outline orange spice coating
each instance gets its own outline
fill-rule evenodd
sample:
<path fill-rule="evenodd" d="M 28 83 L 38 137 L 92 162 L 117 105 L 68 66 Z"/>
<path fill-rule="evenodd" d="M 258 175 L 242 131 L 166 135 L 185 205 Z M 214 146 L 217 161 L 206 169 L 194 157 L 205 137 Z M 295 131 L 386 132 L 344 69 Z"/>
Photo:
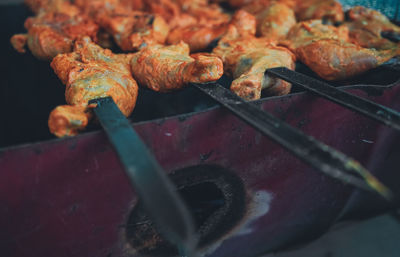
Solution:
<path fill-rule="evenodd" d="M 287 46 L 295 53 L 297 58 L 305 64 L 321 77 L 327 80 L 340 80 L 349 78 L 374 68 L 398 54 L 398 48 L 391 51 L 379 51 L 363 48 L 357 45 L 348 42 L 348 31 L 347 27 L 342 27 L 338 28 L 328 25 L 323 25 L 319 19 L 313 21 L 303 22 L 295 25 L 289 33 L 287 39 L 283 44 Z"/>
<path fill-rule="evenodd" d="M 25 53 L 26 51 L 25 47 L 27 43 L 28 37 L 28 35 L 26 34 L 16 34 L 11 37 L 10 41 L 14 49 L 20 53 Z"/>
<path fill-rule="evenodd" d="M 66 89 L 65 93 L 66 101 L 69 105 L 83 107 L 81 108 L 63 108 L 51 113 L 49 120 L 50 131 L 58 136 L 68 136 L 63 131 L 76 131 L 76 126 L 70 127 L 64 127 L 75 123 L 70 120 L 71 117 L 81 117 L 89 115 L 87 111 L 89 101 L 93 99 L 111 96 L 121 111 L 125 116 L 129 116 L 134 108 L 136 102 L 138 91 L 138 87 L 136 82 L 132 77 L 129 63 L 131 56 L 122 54 L 113 54 L 110 50 L 104 49 L 91 42 L 90 38 L 87 37 L 75 42 L 74 51 L 70 53 L 56 56 L 50 64 L 62 82 L 66 85 Z M 59 122 L 60 117 L 61 117 L 69 122 Z M 65 124 L 65 126 L 60 126 L 60 124 Z M 83 127 L 78 128 L 83 130 Z"/>
<path fill-rule="evenodd" d="M 296 50 L 297 57 L 321 77 L 327 80 L 339 80 L 349 78 L 376 67 L 378 65 L 378 61 L 373 51 L 359 47 L 353 44 L 341 41 L 328 39 L 322 39 L 306 45 Z"/>
<path fill-rule="evenodd" d="M 127 51 L 133 51 L 151 45 L 161 44 L 165 43 L 169 31 L 169 27 L 162 17 L 142 12 L 136 11 L 137 12 L 118 13 L 103 15 L 98 18 L 99 22 L 104 29 L 112 35 L 115 41 L 122 50 Z"/>
<path fill-rule="evenodd" d="M 337 22 L 342 22 L 344 19 L 344 14 L 343 9 L 340 3 L 335 0 L 296 0 L 296 5 L 294 6 L 297 19 L 301 21 L 313 19 L 322 19 L 333 24 Z"/>
<path fill-rule="evenodd" d="M 247 100 L 251 100 L 260 99 L 262 89 L 269 95 L 281 95 L 288 94 L 291 88 L 291 84 L 279 79 L 273 78 L 268 76 L 264 76 L 266 70 L 270 68 L 279 67 L 286 67 L 293 70 L 295 67 L 295 57 L 289 50 L 283 47 L 278 47 L 274 45 L 266 38 L 256 38 L 252 36 L 241 37 L 235 26 L 230 26 L 228 33 L 221 39 L 218 46 L 212 51 L 223 60 L 224 66 L 224 71 L 232 76 L 234 80 L 231 86 L 231 90 L 241 97 Z"/>
<path fill-rule="evenodd" d="M 223 65 L 221 60 L 217 57 L 207 54 L 199 54 L 189 55 L 189 46 L 182 42 L 176 45 L 166 46 L 158 46 L 148 47 L 133 55 L 131 62 L 131 67 L 134 78 L 138 81 L 140 85 L 145 86 L 155 91 L 164 92 L 179 89 L 185 86 L 189 83 L 204 83 L 218 80 L 223 75 Z"/>
<path fill-rule="evenodd" d="M 92 0 L 94 1 L 77 0 L 75 4 L 85 13 L 89 16 L 104 30 L 109 33 L 120 48 L 125 51 L 136 51 L 145 46 L 164 43 L 169 32 L 169 28 L 165 20 L 159 15 L 142 11 L 140 10 L 144 8 L 144 3 L 141 1 L 115 0 Z"/>
<path fill-rule="evenodd" d="M 276 41 L 278 41 L 286 37 L 289 31 L 296 23 L 296 19 L 294 11 L 286 5 L 281 3 L 273 3 L 256 15 L 257 21 L 257 35 L 263 37 L 267 37 Z"/>
<path fill-rule="evenodd" d="M 267 8 L 272 4 L 277 3 L 284 4 L 295 11 L 296 18 L 301 21 L 313 19 L 323 19 L 331 23 L 340 22 L 344 20 L 344 16 L 343 9 L 340 3 L 334 0 L 227 0 L 231 6 L 235 7 L 239 7 L 253 14 L 257 14 L 263 11 Z"/>
<path fill-rule="evenodd" d="M 243 34 L 250 34 L 254 35 L 256 31 L 256 21 L 254 16 L 242 10 L 238 10 L 233 16 L 229 23 L 219 24 L 221 25 L 206 24 L 202 24 L 189 26 L 172 30 L 168 37 L 167 42 L 170 44 L 176 44 L 183 41 L 189 45 L 191 52 L 205 51 L 209 47 L 211 43 L 217 40 L 223 36 L 227 30 L 228 26 L 232 24 L 238 27 L 242 35 Z"/>
<path fill-rule="evenodd" d="M 351 20 L 343 25 L 349 28 L 350 34 L 349 34 L 351 42 L 360 46 L 367 48 L 374 48 L 380 50 L 395 48 L 400 47 L 400 44 L 391 41 L 382 37 L 381 32 L 391 32 L 395 33 L 400 34 L 400 27 L 390 22 L 388 18 L 379 12 L 374 10 L 359 6 L 354 7 L 348 11 L 348 18 Z"/>
<path fill-rule="evenodd" d="M 218 26 L 229 21 L 230 17 L 229 15 L 224 13 L 222 9 L 218 5 L 212 4 L 208 4 L 208 1 L 204 0 L 197 0 L 193 1 L 187 0 L 148 0 L 144 2 L 147 7 L 145 9 L 154 14 L 160 15 L 162 17 L 166 20 L 171 29 L 193 25 L 205 24 Z"/>
<path fill-rule="evenodd" d="M 89 122 L 92 117 L 92 113 L 90 111 L 86 106 L 66 105 L 61 105 L 52 110 L 49 117 L 48 124 L 51 133 L 52 133 L 58 137 L 74 136 L 86 128 Z"/>
<path fill-rule="evenodd" d="M 300 22 L 293 26 L 289 32 L 285 41 L 281 43 L 286 46 L 293 51 L 300 47 L 304 46 L 314 41 L 322 39 L 333 39 L 337 40 L 348 41 L 348 29 L 345 27 L 340 27 L 338 28 L 331 25 L 324 25 L 321 20 L 309 20 L 311 21 Z"/>
<path fill-rule="evenodd" d="M 89 36 L 95 40 L 99 28 L 95 23 L 86 16 L 80 13 L 80 10 L 75 6 L 63 1 L 50 2 L 46 9 L 41 9 L 35 17 L 28 18 L 25 23 L 25 27 L 28 31 L 26 38 L 26 42 L 33 55 L 40 59 L 50 60 L 56 56 L 57 54 L 70 52 L 72 49 L 74 40 L 75 40 L 83 36 Z M 24 46 L 20 43 L 23 43 L 21 33 L 12 37 L 11 41 L 19 52 Z"/>
<path fill-rule="evenodd" d="M 226 29 L 226 25 L 224 23 L 223 25 L 215 26 L 203 25 L 189 26 L 182 28 L 177 28 L 171 31 L 167 39 L 167 44 L 176 44 L 182 41 L 188 44 L 190 47 L 191 52 L 197 52 L 206 50 L 213 41 L 218 39 L 225 33 Z"/>
<path fill-rule="evenodd" d="M 350 21 L 339 27 L 322 24 L 333 24 L 344 21 L 342 6 L 334 0 L 130 0 L 24 0 L 37 16 L 27 19 L 25 26 L 29 33 L 14 35 L 10 41 L 17 51 L 24 52 L 26 44 L 34 55 L 41 59 L 53 60 L 52 67 L 66 86 L 66 100 L 68 104 L 55 108 L 49 116 L 49 129 L 58 136 L 74 135 L 86 127 L 92 116 L 91 109 L 86 103 L 91 99 L 107 96 L 111 96 L 125 115 L 129 115 L 134 107 L 137 96 L 137 85 L 131 74 L 143 85 L 156 91 L 165 92 L 181 88 L 191 82 L 207 82 L 217 80 L 224 71 L 234 79 L 231 88 L 238 95 L 249 100 L 260 98 L 262 90 L 270 95 L 288 94 L 292 86 L 285 81 L 264 75 L 266 69 L 281 66 L 293 69 L 296 57 L 323 78 L 329 80 L 345 79 L 369 70 L 399 54 L 399 45 L 383 38 L 380 32 L 387 31 L 400 33 L 399 28 L 378 12 L 361 7 L 353 7 L 348 14 Z M 113 41 L 124 51 L 140 51 L 134 54 L 116 55 L 95 45 L 91 41 L 110 46 Z M 218 40 L 220 40 L 213 53 L 222 59 L 210 54 L 199 54 L 189 55 L 189 47 L 192 52 L 202 51 Z M 228 14 L 216 3 L 227 2 L 236 10 L 234 15 Z M 163 47 L 166 42 L 173 45 Z M 296 24 L 296 19 L 302 22 Z"/>

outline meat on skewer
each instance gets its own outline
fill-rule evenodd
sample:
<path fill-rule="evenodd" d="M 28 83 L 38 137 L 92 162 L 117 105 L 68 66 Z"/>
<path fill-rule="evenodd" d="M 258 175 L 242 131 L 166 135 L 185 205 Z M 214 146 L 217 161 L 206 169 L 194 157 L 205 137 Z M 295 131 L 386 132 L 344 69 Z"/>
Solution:
<path fill-rule="evenodd" d="M 400 54 L 399 44 L 381 37 L 383 32 L 400 33 L 400 29 L 378 12 L 361 7 L 354 7 L 348 13 L 348 21 L 338 27 L 331 25 L 344 20 L 342 6 L 334 0 L 321 1 L 317 0 L 215 0 L 210 2 L 227 2 L 236 9 L 235 15 L 226 14 L 221 7 L 204 0 L 74 0 L 26 0 L 27 5 L 35 12 L 35 17 L 29 18 L 24 24 L 29 33 L 12 36 L 11 41 L 15 49 L 24 53 L 26 44 L 33 54 L 40 59 L 53 60 L 51 65 L 66 87 L 66 104 L 53 110 L 49 119 L 50 130 L 58 136 L 74 135 L 86 127 L 91 117 L 89 100 L 110 95 L 125 115 L 130 115 L 135 105 L 138 89 L 135 79 L 142 85 L 156 91 L 163 92 L 179 89 L 190 83 L 200 83 L 214 81 L 220 78 L 223 72 L 234 78 L 231 88 L 236 94 L 248 100 L 260 98 L 262 90 L 269 95 L 281 95 L 289 93 L 291 85 L 285 81 L 264 75 L 266 69 L 283 66 L 293 70 L 296 58 L 326 80 L 337 80 L 346 79 L 371 69 Z M 114 54 L 109 50 L 103 49 L 96 44 L 106 45 L 111 37 L 123 51 L 139 51 L 132 54 Z M 213 49 L 213 54 L 189 54 L 207 49 L 216 41 L 219 45 Z"/>
<path fill-rule="evenodd" d="M 343 9 L 341 4 L 335 0 L 282 0 L 291 2 L 295 10 L 296 16 L 299 21 L 302 21 L 316 19 L 320 19 L 327 23 L 334 24 L 338 22 L 342 22 L 344 19 L 344 14 Z"/>
<path fill-rule="evenodd" d="M 223 60 L 224 66 L 224 70 L 227 74 L 232 76 L 234 80 L 231 86 L 231 90 L 241 97 L 247 100 L 260 99 L 262 90 L 271 95 L 283 95 L 290 93 L 291 84 L 279 79 L 264 76 L 265 71 L 270 68 L 279 67 L 286 67 L 293 70 L 295 67 L 295 57 L 287 48 L 276 46 L 265 38 L 259 38 L 249 35 L 245 37 L 241 36 L 236 27 L 231 25 L 226 35 L 219 41 L 218 46 L 212 51 Z"/>
<path fill-rule="evenodd" d="M 89 36 L 95 41 L 99 27 L 90 18 L 85 15 L 75 6 L 66 1 L 55 1 L 53 2 L 49 2 L 47 8 L 38 8 L 38 14 L 34 17 L 28 18 L 25 22 L 25 27 L 29 32 L 26 34 L 20 34 L 14 35 L 11 39 L 11 43 L 17 51 L 24 53 L 26 43 L 33 55 L 40 59 L 48 60 L 52 60 L 57 54 L 70 52 L 73 47 L 73 42 L 77 39 L 84 36 Z"/>
<path fill-rule="evenodd" d="M 129 116 L 133 110 L 135 105 L 138 93 L 138 87 L 136 82 L 132 77 L 129 62 L 132 55 L 120 54 L 113 54 L 110 50 L 104 49 L 95 44 L 88 37 L 75 41 L 74 51 L 66 54 L 61 54 L 54 58 L 51 64 L 53 69 L 66 87 L 65 95 L 68 105 L 58 106 L 51 112 L 48 123 L 51 132 L 59 137 L 75 135 L 86 127 L 91 117 L 90 105 L 88 107 L 88 102 L 93 99 L 111 96 L 121 111 L 125 116 Z"/>
<path fill-rule="evenodd" d="M 288 34 L 287 40 L 283 44 L 293 51 L 298 59 L 310 68 L 322 78 L 328 80 L 343 80 L 365 72 L 378 66 L 399 54 L 399 49 L 384 50 L 380 51 L 372 49 L 363 48 L 357 45 L 348 42 L 348 31 L 347 27 L 341 27 L 337 28 L 333 26 L 322 24 L 322 20 L 311 20 L 313 21 L 302 22 L 295 25 Z"/>
<path fill-rule="evenodd" d="M 105 31 L 112 36 L 117 45 L 124 51 L 136 51 L 145 46 L 156 44 L 163 44 L 165 41 L 169 31 L 169 28 L 165 21 L 161 16 L 142 11 L 144 7 L 144 3 L 140 1 L 116 0 L 92 0 L 94 1 L 77 0 L 75 4 L 85 13 L 89 16 Z"/>
<path fill-rule="evenodd" d="M 166 20 L 171 29 L 186 27 L 192 25 L 213 25 L 217 26 L 229 21 L 230 17 L 229 15 L 224 13 L 222 9 L 218 5 L 212 4 L 208 4 L 208 0 L 197 0 L 193 1 L 187 0 L 146 0 L 145 2 L 146 10 L 154 14 L 160 15 L 162 17 Z"/>
<path fill-rule="evenodd" d="M 227 2 L 233 7 L 238 8 L 242 8 L 247 11 L 253 14 L 259 13 L 263 11 L 267 8 L 272 4 L 277 3 L 284 4 L 288 7 L 294 10 L 295 13 L 298 20 L 301 21 L 313 19 L 322 19 L 332 24 L 343 21 L 344 17 L 343 9 L 340 3 L 335 0 L 216 0 L 216 2 Z"/>
<path fill-rule="evenodd" d="M 240 33 L 248 33 L 255 34 L 256 28 L 256 21 L 254 16 L 243 10 L 238 10 L 233 16 L 229 22 L 217 25 L 211 24 L 204 24 L 192 25 L 172 30 L 169 35 L 167 41 L 170 44 L 176 44 L 183 41 L 189 45 L 191 52 L 197 52 L 206 50 L 212 43 L 220 39 L 226 32 L 230 24 L 237 26 L 236 27 L 243 32 Z"/>
<path fill-rule="evenodd" d="M 216 81 L 223 75 L 223 66 L 222 62 L 218 57 L 207 54 L 199 54 L 189 55 L 189 46 L 182 42 L 176 45 L 166 46 L 151 46 L 143 49 L 137 53 L 133 54 L 131 62 L 131 67 L 134 78 L 138 81 L 140 85 L 145 86 L 155 91 L 164 92 L 179 89 L 185 86 L 189 83 L 202 83 Z"/>
<path fill-rule="evenodd" d="M 296 23 L 296 19 L 294 11 L 284 3 L 274 2 L 268 6 L 260 12 L 255 15 L 257 19 L 257 35 L 263 37 L 267 37 L 272 40 L 278 41 L 285 38 L 290 30 Z"/>
<path fill-rule="evenodd" d="M 378 50 L 384 50 L 388 49 L 399 48 L 400 44 L 391 41 L 381 36 L 383 32 L 397 34 L 400 39 L 400 27 L 390 22 L 388 18 L 379 12 L 374 10 L 359 6 L 357 6 L 349 10 L 347 14 L 349 21 L 342 25 L 349 28 L 349 36 L 351 42 L 365 48 L 374 48 Z"/>
<path fill-rule="evenodd" d="M 169 31 L 169 27 L 162 17 L 147 13 L 138 11 L 133 12 L 123 13 L 115 13 L 101 16 L 99 19 L 99 25 L 112 35 L 115 41 L 120 48 L 125 51 L 136 51 L 143 47 L 150 46 L 148 45 L 164 44 L 166 40 Z"/>

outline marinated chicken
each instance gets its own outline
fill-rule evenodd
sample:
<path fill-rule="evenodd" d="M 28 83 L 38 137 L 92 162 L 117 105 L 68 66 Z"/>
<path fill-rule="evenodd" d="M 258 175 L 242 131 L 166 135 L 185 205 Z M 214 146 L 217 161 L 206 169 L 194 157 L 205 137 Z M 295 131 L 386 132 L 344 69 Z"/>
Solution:
<path fill-rule="evenodd" d="M 209 48 L 212 44 L 214 42 L 218 41 L 226 32 L 228 28 L 231 24 L 234 25 L 244 33 L 248 33 L 255 34 L 256 22 L 255 17 L 245 11 L 240 10 L 235 13 L 229 22 L 217 25 L 209 24 L 203 24 L 193 25 L 172 30 L 168 37 L 167 42 L 170 44 L 176 44 L 183 41 L 189 45 L 191 52 L 196 52 L 203 51 Z"/>
<path fill-rule="evenodd" d="M 134 78 L 142 85 L 147 87 L 155 91 L 164 92 L 179 89 L 190 83 L 202 83 L 216 81 L 223 75 L 223 65 L 221 60 L 215 56 L 208 54 L 197 54 L 189 55 L 189 46 L 182 42 L 176 45 L 166 46 L 153 46 L 145 48 L 137 53 L 133 54 L 131 62 L 131 67 Z"/>
<path fill-rule="evenodd" d="M 91 1 L 83 0 L 77 0 L 75 4 L 85 13 L 91 17 L 101 28 L 111 35 L 118 46 L 125 51 L 136 51 L 148 45 L 159 44 L 164 44 L 169 31 L 169 27 L 165 21 L 161 16 L 142 11 L 144 4 L 142 1 L 114 0 L 95 0 Z"/>
<path fill-rule="evenodd" d="M 263 91 L 267 95 L 283 95 L 290 92 L 291 84 L 264 74 L 267 69 L 282 66 L 294 70 L 296 60 L 301 61 L 322 78 L 329 80 L 342 80 L 365 72 L 400 54 L 400 43 L 386 39 L 383 35 L 388 33 L 400 37 L 400 27 L 393 24 L 381 13 L 362 7 L 355 7 L 349 10 L 345 19 L 341 4 L 333 0 L 117 0 L 24 0 L 36 16 L 26 19 L 25 26 L 27 33 L 14 35 L 10 42 L 16 50 L 22 53 L 28 48 L 37 58 L 52 61 L 51 66 L 66 87 L 65 93 L 67 105 L 59 106 L 52 111 L 48 122 L 51 132 L 60 137 L 74 135 L 86 127 L 92 117 L 90 100 L 111 95 L 124 115 L 128 116 L 134 108 L 138 92 L 136 81 L 143 86 L 159 92 L 166 92 L 183 88 L 190 83 L 204 83 L 218 80 L 224 72 L 233 79 L 231 90 L 244 99 L 251 100 L 260 98 Z M 116 45 L 128 54 L 115 54 L 103 47 L 111 48 Z M 200 53 L 205 51 L 213 53 Z"/>
<path fill-rule="evenodd" d="M 378 50 L 364 48 L 348 42 L 348 31 L 347 27 L 343 27 L 337 28 L 333 26 L 322 24 L 322 20 L 315 20 L 299 23 L 291 29 L 288 35 L 287 40 L 284 44 L 295 53 L 296 57 L 310 68 L 322 78 L 329 80 L 340 80 L 352 77 L 374 68 L 399 54 L 398 49 L 377 51 Z"/>
<path fill-rule="evenodd" d="M 284 4 L 295 12 L 297 19 L 301 21 L 305 20 L 316 19 L 322 19 L 326 21 L 331 23 L 340 22 L 344 20 L 344 15 L 342 7 L 340 3 L 334 0 L 220 0 L 216 2 L 227 2 L 233 7 L 242 8 L 249 12 L 253 14 L 263 12 L 269 5 L 276 3 Z"/>
<path fill-rule="evenodd" d="M 163 44 L 166 40 L 169 31 L 169 27 L 162 17 L 142 12 L 136 11 L 137 12 L 121 13 L 116 13 L 99 18 L 99 23 L 106 31 L 112 35 L 115 41 L 120 48 L 125 51 L 136 51 L 144 47 L 151 45 Z"/>
<path fill-rule="evenodd" d="M 76 135 L 81 130 L 85 128 L 91 117 L 90 105 L 88 107 L 88 102 L 93 99 L 111 96 L 114 101 L 125 116 L 130 115 L 134 108 L 138 93 L 138 87 L 136 82 L 132 77 L 129 63 L 132 55 L 118 54 L 113 54 L 109 49 L 103 49 L 97 45 L 91 42 L 90 38 L 86 37 L 76 41 L 73 52 L 56 56 L 51 63 L 52 68 L 60 79 L 66 86 L 65 94 L 67 105 L 56 107 L 51 113 L 49 119 L 49 127 L 51 132 L 59 137 Z"/>
<path fill-rule="evenodd" d="M 264 75 L 266 70 L 270 68 L 281 67 L 286 67 L 293 70 L 295 67 L 295 56 L 286 48 L 273 45 L 268 39 L 263 38 L 259 38 L 249 35 L 245 37 L 241 36 L 239 32 L 235 26 L 231 25 L 226 35 L 220 40 L 218 45 L 212 52 L 220 57 L 224 64 L 224 71 L 234 79 L 231 86 L 231 90 L 241 97 L 247 100 L 251 100 L 260 99 L 262 89 L 269 95 L 283 95 L 290 92 L 291 84 L 279 79 L 274 78 Z"/>
<path fill-rule="evenodd" d="M 90 19 L 81 13 L 80 9 L 66 1 L 55 1 L 53 2 L 49 2 L 47 8 L 39 8 L 36 16 L 26 19 L 25 26 L 28 32 L 27 34 L 17 34 L 11 38 L 11 42 L 16 50 L 20 52 L 25 52 L 25 45 L 26 43 L 33 55 L 40 59 L 51 60 L 58 54 L 71 52 L 73 46 L 74 40 L 84 36 L 90 36 L 95 42 L 99 27 Z"/>
<path fill-rule="evenodd" d="M 335 0 L 295 0 L 294 5 L 296 16 L 299 21 L 302 21 L 314 19 L 320 19 L 328 23 L 333 24 L 338 22 L 342 22 L 344 19 L 344 13 L 341 4 Z M 293 1 L 294 0 L 288 0 Z"/>
<path fill-rule="evenodd" d="M 296 23 L 296 19 L 294 11 L 286 5 L 281 3 L 276 2 L 271 4 L 262 11 L 256 14 L 257 22 L 257 35 L 263 37 L 267 37 L 276 41 L 278 41 L 285 38 L 290 30 Z"/>
<path fill-rule="evenodd" d="M 149 12 L 162 16 L 168 23 L 171 29 L 184 27 L 192 25 L 214 25 L 218 26 L 229 21 L 230 17 L 229 15 L 224 13 L 221 7 L 217 5 L 213 4 L 208 4 L 208 0 L 197 0 L 193 1 L 187 0 L 147 0 L 145 4 Z"/>
<path fill-rule="evenodd" d="M 400 47 L 400 44 L 391 41 L 381 36 L 384 32 L 389 33 L 397 34 L 400 39 L 400 27 L 390 22 L 388 18 L 379 12 L 374 10 L 359 6 L 357 6 L 349 10 L 348 15 L 349 21 L 342 25 L 348 27 L 350 32 L 349 35 L 351 42 L 365 48 L 373 48 L 381 50 L 396 48 Z"/>

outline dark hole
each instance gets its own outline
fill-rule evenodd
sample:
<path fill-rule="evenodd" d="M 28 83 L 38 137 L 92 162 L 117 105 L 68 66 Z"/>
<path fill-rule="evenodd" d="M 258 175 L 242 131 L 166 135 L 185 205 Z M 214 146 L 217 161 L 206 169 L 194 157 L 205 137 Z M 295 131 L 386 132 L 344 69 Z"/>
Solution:
<path fill-rule="evenodd" d="M 209 217 L 225 204 L 224 196 L 220 189 L 214 184 L 210 182 L 207 182 L 187 187 L 182 188 L 179 192 L 182 197 L 193 215 L 198 229 L 199 229 L 202 224 L 204 224 Z"/>
<path fill-rule="evenodd" d="M 218 166 L 210 165 L 203 165 L 186 168 L 175 172 L 170 177 L 177 186 L 179 192 L 183 198 L 194 218 L 196 225 L 199 238 L 199 247 L 205 246 L 215 241 L 229 231 L 243 217 L 245 210 L 245 195 L 243 186 L 241 180 L 235 175 Z M 140 202 L 133 209 L 128 219 L 126 233 L 127 239 L 131 246 L 141 254 L 155 256 L 176 256 L 178 253 L 177 249 L 161 236 L 152 222 L 148 217 Z"/>

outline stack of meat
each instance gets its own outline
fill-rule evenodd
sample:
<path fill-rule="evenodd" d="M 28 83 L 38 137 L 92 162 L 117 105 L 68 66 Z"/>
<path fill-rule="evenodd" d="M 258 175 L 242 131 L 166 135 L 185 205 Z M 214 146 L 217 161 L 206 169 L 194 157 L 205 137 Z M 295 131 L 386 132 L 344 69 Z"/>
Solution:
<path fill-rule="evenodd" d="M 26 45 L 37 58 L 51 61 L 51 66 L 66 87 L 66 105 L 55 108 L 50 114 L 49 125 L 51 132 L 60 137 L 74 135 L 85 128 L 91 117 L 92 106 L 88 104 L 89 100 L 109 96 L 113 98 L 124 115 L 128 116 L 134 108 L 138 93 L 138 85 L 162 92 L 179 89 L 190 83 L 204 83 L 218 80 L 224 73 L 234 79 L 230 89 L 246 100 L 260 99 L 262 89 L 266 95 L 282 95 L 290 93 L 291 85 L 281 80 L 263 75 L 268 68 L 279 67 L 295 68 L 296 60 L 304 63 L 322 78 L 328 80 L 342 80 L 367 71 L 400 54 L 400 44 L 382 37 L 382 33 L 400 33 L 400 29 L 379 12 L 361 7 L 355 7 L 347 11 L 346 19 L 340 4 L 332 0 L 172 0 L 25 0 L 35 15 L 24 22 L 28 33 L 13 36 L 10 41 L 18 52 L 25 52 Z M 114 54 L 109 48 L 116 44 L 125 54 Z"/>

